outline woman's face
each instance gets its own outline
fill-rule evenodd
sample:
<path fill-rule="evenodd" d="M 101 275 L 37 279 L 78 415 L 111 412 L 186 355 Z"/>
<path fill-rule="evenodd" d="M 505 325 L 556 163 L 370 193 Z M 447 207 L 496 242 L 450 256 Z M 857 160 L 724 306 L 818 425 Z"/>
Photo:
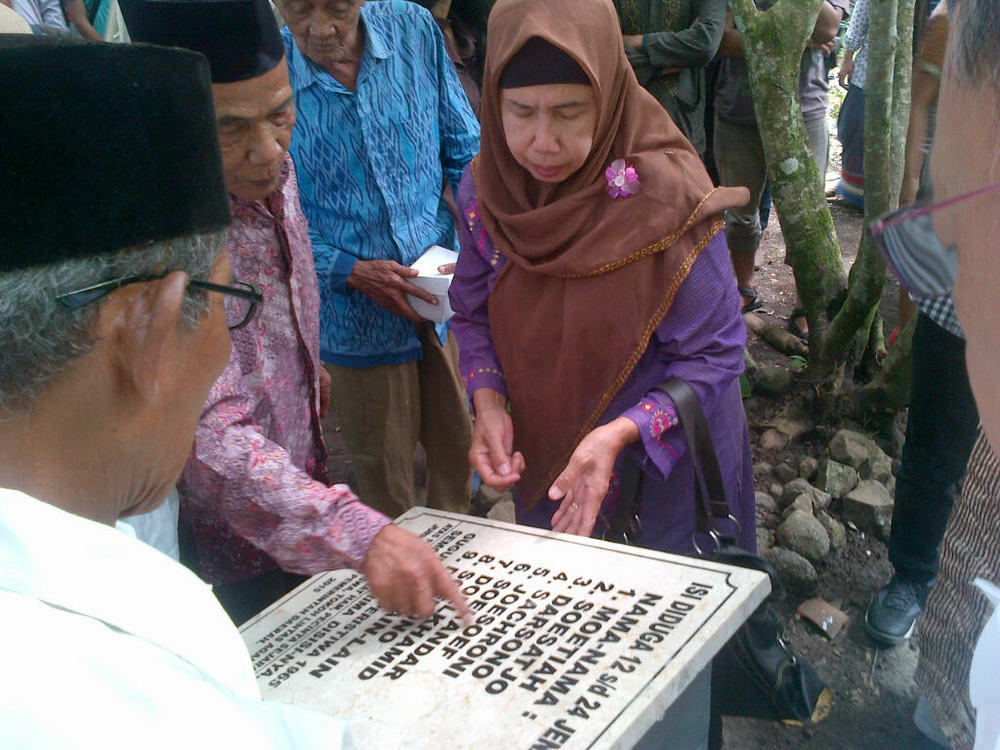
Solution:
<path fill-rule="evenodd" d="M 592 86 L 579 84 L 544 84 L 539 85 L 501 90 L 501 118 L 507 145 L 515 160 L 537 180 L 547 183 L 563 182 L 584 164 L 592 148 L 597 117 L 596 99 Z"/>

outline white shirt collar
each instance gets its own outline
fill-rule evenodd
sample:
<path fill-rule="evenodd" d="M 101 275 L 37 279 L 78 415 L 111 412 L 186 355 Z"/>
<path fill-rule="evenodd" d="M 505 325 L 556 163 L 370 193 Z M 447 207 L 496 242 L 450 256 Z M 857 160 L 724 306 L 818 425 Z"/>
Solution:
<path fill-rule="evenodd" d="M 240 635 L 212 593 L 210 587 L 182 565 L 120 530 L 77 516 L 14 490 L 0 488 L 0 587 L 91 618 L 165 648 L 229 688 L 249 698 L 259 698 L 248 653 Z"/>

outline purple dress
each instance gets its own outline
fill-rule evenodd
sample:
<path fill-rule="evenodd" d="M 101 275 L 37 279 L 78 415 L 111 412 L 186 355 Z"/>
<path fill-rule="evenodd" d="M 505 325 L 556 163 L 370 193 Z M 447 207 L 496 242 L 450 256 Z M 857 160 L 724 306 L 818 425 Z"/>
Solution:
<path fill-rule="evenodd" d="M 740 523 L 739 545 L 750 552 L 756 549 L 753 479 L 748 431 L 739 386 L 746 336 L 724 236 L 721 231 L 700 254 L 634 371 L 597 423 L 604 424 L 624 415 L 638 425 L 641 441 L 626 448 L 618 459 L 602 509 L 604 518 L 614 518 L 623 461 L 638 461 L 644 474 L 637 506 L 643 534 L 637 541 L 648 548 L 692 554 L 692 534 L 694 527 L 694 476 L 685 438 L 672 399 L 653 388 L 673 376 L 689 383 L 701 401 L 718 457 L 731 513 Z M 461 251 L 449 297 L 455 314 L 451 322 L 460 350 L 460 370 L 470 397 L 477 388 L 488 387 L 507 394 L 502 370 L 490 333 L 488 314 L 489 295 L 506 260 L 486 232 L 480 220 L 471 169 L 466 169 L 457 195 Z M 548 529 L 558 504 L 543 498 L 531 511 L 519 500 L 515 489 L 516 522 Z M 599 537 L 604 530 L 600 517 L 593 535 Z"/>

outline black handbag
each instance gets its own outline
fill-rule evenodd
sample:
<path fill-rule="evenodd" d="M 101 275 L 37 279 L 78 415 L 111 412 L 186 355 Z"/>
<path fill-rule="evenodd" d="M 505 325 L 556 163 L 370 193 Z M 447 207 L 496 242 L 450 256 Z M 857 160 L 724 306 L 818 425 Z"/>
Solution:
<path fill-rule="evenodd" d="M 771 578 L 771 594 L 752 614 L 716 656 L 712 665 L 712 716 L 730 715 L 781 721 L 798 726 L 826 719 L 832 704 L 832 693 L 812 666 L 792 652 L 771 603 L 785 598 L 784 588 L 772 566 L 763 558 L 738 547 L 739 524 L 730 512 L 711 436 L 697 396 L 686 383 L 678 379 L 672 379 L 656 387 L 672 398 L 688 443 L 695 475 L 695 530 L 692 540 L 698 557 L 763 571 Z M 607 526 L 604 539 L 628 544 L 641 542 L 641 535 L 637 506 L 643 475 L 641 468 L 634 461 L 626 461 L 623 470 L 618 510 Z"/>

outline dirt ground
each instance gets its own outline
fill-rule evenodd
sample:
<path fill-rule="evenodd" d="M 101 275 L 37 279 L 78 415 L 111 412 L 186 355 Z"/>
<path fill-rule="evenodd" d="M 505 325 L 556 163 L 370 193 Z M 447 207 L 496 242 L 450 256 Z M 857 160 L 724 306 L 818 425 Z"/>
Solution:
<path fill-rule="evenodd" d="M 850 621 L 833 641 L 794 613 L 802 599 L 792 599 L 779 606 L 795 651 L 812 663 L 834 692 L 833 708 L 828 718 L 815 726 L 800 728 L 746 719 L 725 719 L 725 750 L 765 750 L 791 748 L 818 750 L 849 750 L 867 748 L 882 750 L 910 750 L 924 747 L 911 719 L 916 700 L 913 676 L 918 656 L 915 644 L 909 643 L 890 649 L 876 649 L 863 632 L 864 612 L 873 594 L 892 573 L 884 541 L 849 528 L 847 544 L 817 566 L 819 577 L 818 595 L 845 611 Z M 790 268 L 783 264 L 784 246 L 777 217 L 773 214 L 757 258 L 759 266 L 754 279 L 764 306 L 757 314 L 783 324 L 793 307 L 795 290 Z M 833 197 L 830 189 L 836 181 L 839 156 L 833 140 L 828 185 L 828 199 L 847 264 L 853 261 L 862 228 L 862 214 Z M 838 426 L 824 424 L 783 450 L 764 451 L 756 443 L 753 448 L 755 462 L 765 461 L 773 466 L 787 460 L 796 465 L 802 455 L 818 456 Z M 324 425 L 330 452 L 329 468 L 333 481 L 351 483 L 351 465 L 333 416 Z M 750 397 L 745 403 L 754 444 L 764 425 L 784 404 L 785 400 Z M 886 336 L 897 321 L 896 285 L 889 283 L 883 301 Z M 750 352 L 759 363 L 788 363 L 787 359 L 757 340 L 751 340 Z M 415 456 L 418 483 L 422 484 L 423 457 Z"/>

